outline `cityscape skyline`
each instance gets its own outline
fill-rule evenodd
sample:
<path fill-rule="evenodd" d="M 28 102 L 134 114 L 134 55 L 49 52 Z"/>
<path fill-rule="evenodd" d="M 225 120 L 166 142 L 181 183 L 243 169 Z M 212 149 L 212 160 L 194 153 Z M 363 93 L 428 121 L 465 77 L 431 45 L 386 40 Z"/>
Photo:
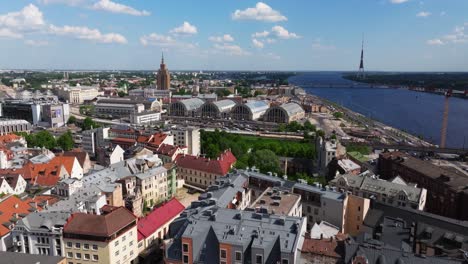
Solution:
<path fill-rule="evenodd" d="M 361 39 L 364 32 L 366 43 L 366 67 L 368 71 L 468 71 L 468 51 L 465 47 L 468 40 L 468 23 L 463 12 L 468 6 L 467 1 L 455 0 L 449 5 L 434 1 L 391 0 L 373 1 L 360 1 L 354 0 L 339 4 L 335 1 L 296 1 L 292 4 L 279 1 L 208 1 L 203 5 L 181 1 L 154 3 L 126 1 L 94 0 L 39 0 L 35 1 L 11 1 L 0 8 L 0 48 L 6 52 L 0 53 L 0 69 L 154 70 L 163 50 L 170 70 L 180 70 L 319 71 L 358 71 Z M 203 12 L 210 14 L 208 20 Z"/>

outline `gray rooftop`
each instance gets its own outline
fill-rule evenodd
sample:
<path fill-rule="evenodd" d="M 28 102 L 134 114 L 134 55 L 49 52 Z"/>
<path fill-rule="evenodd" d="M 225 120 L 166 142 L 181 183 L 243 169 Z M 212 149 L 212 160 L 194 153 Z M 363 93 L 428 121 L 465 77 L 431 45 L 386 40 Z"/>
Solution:
<path fill-rule="evenodd" d="M 401 191 L 405 193 L 409 201 L 416 203 L 419 203 L 421 193 L 423 189 L 391 182 L 362 174 L 358 175 L 350 174 L 345 174 L 339 176 L 331 181 L 330 184 L 336 186 L 342 186 L 339 182 L 345 182 L 346 186 L 369 192 L 383 194 L 389 197 L 394 197 L 398 196 Z"/>
<path fill-rule="evenodd" d="M 299 104 L 295 103 L 287 103 L 279 106 L 279 108 L 285 110 L 289 117 L 293 116 L 299 113 L 303 113 L 304 111 L 302 107 Z"/>
<path fill-rule="evenodd" d="M 223 100 L 222 100 L 210 103 L 213 104 L 219 111 L 220 112 L 229 112 L 236 104 L 234 101 L 227 99 Z"/>
<path fill-rule="evenodd" d="M 52 256 L 41 255 L 33 254 L 28 254 L 13 252 L 0 252 L 0 255 L 1 263 L 6 264 L 21 264 L 25 263 L 48 264 L 55 264 L 59 263 L 64 260 L 64 257 Z"/>
<path fill-rule="evenodd" d="M 244 186 L 248 183 L 248 178 L 243 175 L 237 174 L 228 174 L 227 176 L 219 178 L 215 182 L 215 184 L 208 187 L 206 192 L 199 196 L 199 200 L 211 199 L 215 199 L 217 201 L 217 205 L 222 208 L 226 208 L 232 201 L 236 196 L 238 192 L 244 192 Z"/>
<path fill-rule="evenodd" d="M 257 101 L 251 100 L 244 104 L 251 112 L 252 114 L 265 112 L 269 107 L 269 105 L 267 102 L 263 101 Z"/>
<path fill-rule="evenodd" d="M 188 99 L 177 102 L 178 103 L 182 103 L 180 104 L 184 105 L 184 106 L 187 111 L 197 110 L 198 109 L 205 103 L 204 100 L 203 100 L 199 98 L 190 98 L 192 99 Z"/>
<path fill-rule="evenodd" d="M 59 231 L 65 225 L 67 220 L 70 215 L 70 212 L 48 212 L 44 211 L 42 212 L 34 212 L 21 219 L 18 224 L 19 225 L 27 227 L 30 231 L 34 230 L 51 231 Z"/>

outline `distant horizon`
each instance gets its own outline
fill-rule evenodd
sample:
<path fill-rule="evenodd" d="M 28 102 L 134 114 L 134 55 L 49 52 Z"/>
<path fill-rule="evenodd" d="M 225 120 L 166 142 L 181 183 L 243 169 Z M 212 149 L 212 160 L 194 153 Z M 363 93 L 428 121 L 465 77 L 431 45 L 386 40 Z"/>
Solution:
<path fill-rule="evenodd" d="M 251 0 L 237 1 L 223 0 L 183 1 L 81 0 L 4 0 L 0 8 L 0 50 L 5 51 L 0 53 L 0 69 L 57 69 L 112 70 L 117 69 L 156 70 L 163 51 L 169 69 L 204 69 L 212 71 L 357 71 L 359 66 L 362 40 L 364 42 L 364 68 L 369 72 L 468 72 L 468 1 L 460 0 L 447 1 L 433 0 L 388 0 L 372 1 L 350 0 L 292 0 L 288 1 L 270 0 Z"/>

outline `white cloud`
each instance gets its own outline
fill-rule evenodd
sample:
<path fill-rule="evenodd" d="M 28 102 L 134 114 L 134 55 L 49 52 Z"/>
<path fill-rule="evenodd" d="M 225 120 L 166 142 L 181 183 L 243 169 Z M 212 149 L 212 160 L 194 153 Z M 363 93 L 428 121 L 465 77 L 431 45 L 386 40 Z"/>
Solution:
<path fill-rule="evenodd" d="M 26 39 L 25 44 L 32 46 L 36 46 L 37 47 L 41 46 L 45 46 L 49 45 L 48 41 L 38 40 L 27 40 Z"/>
<path fill-rule="evenodd" d="M 400 4 L 410 1 L 408 0 L 391 0 L 389 1 L 393 4 Z"/>
<path fill-rule="evenodd" d="M 270 32 L 266 31 L 262 31 L 264 32 L 257 32 L 253 34 L 252 35 L 253 38 L 261 38 L 269 36 Z"/>
<path fill-rule="evenodd" d="M 279 38 L 284 39 L 296 39 L 301 37 L 295 33 L 290 32 L 283 27 L 281 26 L 274 26 L 272 29 L 272 34 L 273 34 Z"/>
<path fill-rule="evenodd" d="M 209 40 L 213 42 L 219 42 L 217 43 L 226 42 L 233 42 L 234 40 L 234 39 L 231 35 L 227 34 L 222 35 L 224 36 L 213 36 L 209 37 Z"/>
<path fill-rule="evenodd" d="M 235 55 L 239 56 L 244 55 L 249 55 L 250 53 L 243 50 L 240 46 L 226 43 L 220 44 L 216 43 L 213 47 L 218 51 L 226 53 L 230 55 Z"/>
<path fill-rule="evenodd" d="M 417 17 L 427 17 L 431 16 L 431 13 L 430 12 L 422 11 L 416 14 Z"/>
<path fill-rule="evenodd" d="M 136 16 L 149 16 L 150 14 L 151 13 L 145 10 L 138 10 L 129 6 L 117 3 L 110 0 L 100 0 L 90 7 L 93 8 L 91 9 L 105 11 L 115 13 L 119 13 L 131 15 Z"/>
<path fill-rule="evenodd" d="M 444 45 L 444 42 L 440 39 L 431 39 L 433 40 L 428 40 L 427 43 L 429 45 Z"/>
<path fill-rule="evenodd" d="M 267 41 L 265 42 L 269 44 L 276 43 L 276 39 L 268 38 L 264 41 Z"/>
<path fill-rule="evenodd" d="M 152 34 L 142 36 L 140 39 L 140 43 L 144 46 L 157 46 L 165 48 L 169 48 L 171 47 L 178 48 L 191 49 L 196 47 L 197 45 L 191 43 L 187 43 L 179 41 L 171 36 L 163 35 L 155 33 L 150 33 Z"/>
<path fill-rule="evenodd" d="M 41 11 L 33 4 L 29 4 L 19 11 L 15 12 L 11 12 L 0 16 L 0 27 L 2 30 L 2 35 L 6 37 L 9 36 L 14 38 L 18 38 L 23 37 L 23 34 L 28 32 L 37 31 L 39 30 L 46 24 Z"/>
<path fill-rule="evenodd" d="M 260 49 L 264 48 L 264 44 L 263 42 L 258 40 L 254 38 L 253 40 L 252 38 L 252 42 L 253 44 L 256 48 L 260 48 Z"/>
<path fill-rule="evenodd" d="M 9 38 L 16 39 L 23 38 L 23 35 L 18 33 L 14 32 L 7 28 L 0 28 L 0 38 Z"/>
<path fill-rule="evenodd" d="M 246 10 L 236 10 L 232 15 L 232 19 L 237 20 L 253 20 L 269 22 L 274 22 L 287 21 L 287 18 L 280 13 L 280 12 L 273 9 L 266 4 L 262 2 L 258 2 L 255 7 L 244 9 Z"/>
<path fill-rule="evenodd" d="M 452 33 L 445 35 L 442 37 L 437 38 L 429 40 L 426 43 L 429 45 L 436 45 L 455 44 L 459 44 L 468 43 L 468 23 L 463 24 L 465 25 L 455 27 L 455 28 Z"/>
<path fill-rule="evenodd" d="M 100 43 L 113 43 L 124 44 L 128 42 L 125 37 L 119 34 L 115 33 L 111 33 L 103 34 L 97 29 L 91 29 L 87 27 L 67 26 L 60 27 L 58 26 L 50 25 L 49 30 L 50 33 L 55 35 L 68 36 L 73 37 L 79 39 L 94 41 Z"/>
<path fill-rule="evenodd" d="M 185 21 L 182 25 L 171 30 L 170 33 L 178 35 L 193 35 L 198 33 L 198 32 L 197 28 L 193 25 L 192 26 L 189 22 Z"/>

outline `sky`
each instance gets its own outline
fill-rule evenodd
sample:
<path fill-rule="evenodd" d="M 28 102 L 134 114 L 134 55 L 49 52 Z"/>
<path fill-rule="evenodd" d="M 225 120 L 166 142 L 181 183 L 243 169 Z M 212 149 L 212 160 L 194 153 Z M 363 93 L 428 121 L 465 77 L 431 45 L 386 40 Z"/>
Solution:
<path fill-rule="evenodd" d="M 468 71 L 468 0 L 263 0 L 263 2 L 247 0 L 22 0 L 2 0 L 0 7 L 0 69 L 154 70 L 158 68 L 162 51 L 169 70 L 286 70 L 299 71 L 358 70 L 362 36 L 364 36 L 366 71 Z"/>

